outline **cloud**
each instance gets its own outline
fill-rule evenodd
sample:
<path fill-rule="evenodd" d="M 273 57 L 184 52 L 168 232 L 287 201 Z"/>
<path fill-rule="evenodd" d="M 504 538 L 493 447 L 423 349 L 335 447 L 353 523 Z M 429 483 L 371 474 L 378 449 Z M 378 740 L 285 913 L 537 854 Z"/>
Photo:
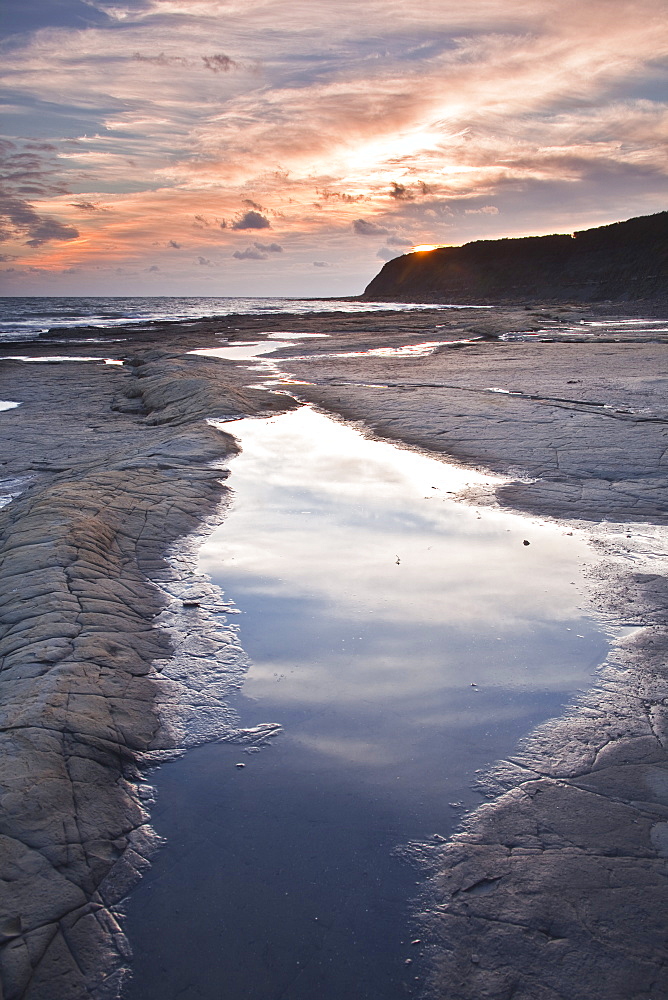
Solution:
<path fill-rule="evenodd" d="M 247 212 L 239 219 L 232 224 L 231 228 L 235 230 L 244 230 L 272 228 L 268 219 L 256 211 L 252 210 Z"/>
<path fill-rule="evenodd" d="M 24 267 L 37 260 L 52 271 L 71 266 L 146 266 L 174 232 L 188 232 L 189 266 L 202 277 L 197 254 L 207 260 L 235 250 L 235 232 L 271 230 L 282 245 L 299 246 L 305 256 L 283 255 L 295 270 L 321 256 L 348 264 L 347 274 L 359 274 L 377 250 L 407 247 L 399 233 L 416 234 L 415 242 L 454 243 L 474 238 L 574 229 L 661 209 L 668 193 L 668 109 L 659 61 L 665 49 L 665 0 L 635 0 L 627 5 L 603 0 L 529 0 L 407 4 L 401 0 L 369 0 L 351 29 L 352 0 L 314 5 L 305 19 L 302 6 L 264 0 L 88 0 L 86 7 L 108 12 L 91 22 L 52 19 L 51 11 L 67 6 L 40 0 L 21 7 L 48 29 L 13 37 L 11 56 L 0 69 L 8 102 L 5 131 L 38 137 L 5 144 L 4 178 L 11 199 L 35 213 L 22 230 L 9 217 L 5 228 Z M 269 242 L 248 249 L 270 255 Z M 24 238 L 38 241 L 26 250 Z"/>
<path fill-rule="evenodd" d="M 249 247 L 242 251 L 234 251 L 232 255 L 235 259 L 242 260 L 267 260 L 267 255 L 255 247 Z"/>
<path fill-rule="evenodd" d="M 53 147 L 49 144 L 44 144 L 46 149 L 39 149 L 30 143 L 19 144 L 6 140 L 0 140 L 0 178 L 5 194 L 9 196 L 29 193 L 42 198 L 67 193 L 67 187 L 57 175 L 57 162 L 52 153 Z"/>
<path fill-rule="evenodd" d="M 389 246 L 408 247 L 412 245 L 412 241 L 397 234 L 388 228 L 368 220 L 358 219 L 352 223 L 355 232 L 360 235 L 372 237 L 376 237 L 380 236 L 385 237 L 385 241 Z M 391 253 L 387 248 L 384 252 Z M 392 256 L 398 256 L 394 252 Z"/>
<path fill-rule="evenodd" d="M 257 249 L 264 253 L 283 253 L 283 247 L 277 243 L 263 244 L 255 241 L 254 245 Z"/>
<path fill-rule="evenodd" d="M 365 200 L 365 194 L 360 194 L 352 195 L 345 192 L 334 191 L 326 189 L 320 190 L 316 189 L 316 193 L 324 200 L 327 201 L 334 199 L 346 204 L 354 204 Z"/>
<path fill-rule="evenodd" d="M 209 259 L 205 257 L 200 255 L 197 259 L 197 265 L 208 267 L 213 266 L 213 262 Z"/>
<path fill-rule="evenodd" d="M 218 54 L 210 56 L 202 56 L 202 61 L 205 67 L 215 73 L 228 72 L 237 66 L 236 62 L 228 56 L 223 54 Z"/>
<path fill-rule="evenodd" d="M 25 201 L 9 197 L 0 197 L 0 224 L 3 228 L 0 238 L 9 239 L 12 233 L 29 237 L 25 242 L 27 246 L 35 248 L 52 241 L 67 241 L 76 239 L 79 235 L 78 229 L 64 224 L 58 220 L 38 213 Z"/>
<path fill-rule="evenodd" d="M 412 201 L 418 196 L 425 196 L 434 192 L 434 188 L 422 181 L 418 181 L 412 188 L 394 181 L 393 180 L 391 189 L 389 193 L 391 197 L 397 200 L 407 200 Z"/>
<path fill-rule="evenodd" d="M 176 249 L 181 249 L 183 245 L 177 242 L 172 239 L 171 238 L 168 242 L 168 247 Z"/>
<path fill-rule="evenodd" d="M 392 181 L 392 187 L 389 193 L 391 197 L 400 200 L 413 200 L 415 196 L 414 192 L 410 191 L 406 186 Z"/>
<path fill-rule="evenodd" d="M 176 67 L 193 68 L 200 65 L 214 73 L 227 73 L 238 65 L 234 60 L 225 54 L 201 55 L 199 64 L 192 59 L 188 59 L 182 56 L 168 55 L 163 51 L 156 55 L 146 54 L 137 51 L 132 54 L 132 59 L 137 62 L 146 63 L 159 67 Z"/>
<path fill-rule="evenodd" d="M 264 244 L 256 241 L 252 247 L 248 247 L 243 251 L 235 251 L 232 255 L 235 259 L 242 260 L 266 260 L 270 254 L 283 253 L 283 247 L 276 243 Z"/>
<path fill-rule="evenodd" d="M 388 229 L 375 223 L 374 222 L 362 219 L 357 219 L 353 221 L 352 226 L 355 233 L 365 236 L 376 236 L 388 234 Z"/>
<path fill-rule="evenodd" d="M 167 56 L 163 51 L 156 55 L 145 55 L 139 52 L 134 52 L 132 56 L 133 61 L 147 63 L 158 66 L 188 66 L 188 61 L 184 57 L 176 56 Z"/>
<path fill-rule="evenodd" d="M 150 273 L 155 272 L 159 272 L 160 268 L 156 265 L 152 265 L 144 269 L 144 271 Z"/>
<path fill-rule="evenodd" d="M 70 202 L 71 207 L 75 208 L 81 211 L 93 213 L 100 211 L 107 211 L 98 204 L 83 200 L 85 201 Z"/>
<path fill-rule="evenodd" d="M 402 255 L 400 253 L 387 247 L 382 247 L 377 252 L 376 257 L 382 260 L 387 261 L 395 258 Z"/>

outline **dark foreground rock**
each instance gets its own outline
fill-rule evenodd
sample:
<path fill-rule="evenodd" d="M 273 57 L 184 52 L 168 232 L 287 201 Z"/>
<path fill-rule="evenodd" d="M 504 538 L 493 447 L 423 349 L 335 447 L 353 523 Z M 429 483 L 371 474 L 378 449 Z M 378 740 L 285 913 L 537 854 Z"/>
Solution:
<path fill-rule="evenodd" d="M 524 301 L 553 302 L 576 301 L 580 302 L 658 300 L 668 303 L 668 211 L 571 234 L 472 242 L 460 247 L 442 247 L 429 252 L 409 253 L 389 261 L 365 289 L 364 297 L 370 299 L 403 299 L 409 301 L 438 301 L 460 303 Z"/>
<path fill-rule="evenodd" d="M 147 751 L 180 747 L 177 731 L 166 723 L 170 693 L 159 666 L 174 653 L 172 638 L 154 623 L 166 600 L 152 582 L 166 577 L 165 551 L 174 540 L 196 529 L 221 500 L 225 471 L 213 463 L 236 453 L 235 439 L 202 422 L 202 417 L 277 410 L 291 402 L 226 384 L 219 365 L 200 358 L 168 359 L 135 358 L 128 369 L 78 364 L 27 366 L 5 361 L 0 396 L 21 399 L 22 407 L 4 413 L 4 476 L 21 479 L 24 493 L 1 511 L 2 543 L 0 550 L 0 730 L 0 793 L 3 799 L 0 832 L 0 995 L 6 1000 L 59 1000 L 116 996 L 129 950 L 118 921 L 117 905 L 147 862 L 153 841 L 138 779 Z M 184 694 L 172 684 L 171 696 Z"/>

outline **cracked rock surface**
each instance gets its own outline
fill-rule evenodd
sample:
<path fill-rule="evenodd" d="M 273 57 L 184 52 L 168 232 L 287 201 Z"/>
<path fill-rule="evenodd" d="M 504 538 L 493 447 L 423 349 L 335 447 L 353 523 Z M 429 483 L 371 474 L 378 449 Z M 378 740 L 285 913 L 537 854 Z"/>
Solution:
<path fill-rule="evenodd" d="M 2 808 L 0 834 L 0 995 L 6 1000 L 56 1000 L 116 996 L 129 950 L 115 908 L 146 865 L 153 843 L 138 767 L 154 751 L 182 747 L 198 725 L 207 739 L 230 732 L 232 722 L 221 701 L 236 683 L 242 655 L 232 635 L 196 639 L 214 650 L 216 694 L 206 674 L 206 656 L 189 635 L 162 629 L 170 584 L 179 590 L 164 556 L 171 543 L 197 528 L 223 496 L 221 461 L 237 452 L 234 438 L 204 423 L 201 416 L 277 409 L 276 397 L 225 384 L 220 365 L 198 357 L 179 360 L 150 355 L 123 368 L 79 363 L 27 365 L 8 361 L 0 362 L 0 397 L 20 400 L 21 407 L 3 412 L 3 479 L 23 492 L 1 511 L 0 586 L 0 796 Z M 201 720 L 201 701 L 218 710 L 216 723 Z"/>
<path fill-rule="evenodd" d="M 668 994 L 664 921 L 667 910 L 668 803 L 666 634 L 666 336 L 619 331 L 603 313 L 569 307 L 344 316 L 236 317 L 123 331 L 126 342 L 76 346 L 87 331 L 75 330 L 66 353 L 122 357 L 123 368 L 92 363 L 29 364 L 0 360 L 0 398 L 22 403 L 0 414 L 3 443 L 0 494 L 14 497 L 0 512 L 0 710 L 1 714 L 0 995 L 6 1000 L 108 1000 L 117 996 L 131 954 L 122 929 L 122 901 L 145 867 L 156 842 L 150 826 L 151 791 L 142 778 L 146 765 L 203 739 L 261 742 L 273 733 L 240 731 L 225 698 L 241 681 L 245 662 L 218 591 L 191 573 L 197 533 L 222 512 L 226 460 L 237 450 L 233 438 L 205 422 L 284 409 L 292 399 L 244 387 L 263 376 L 234 364 L 185 353 L 191 348 L 264 337 L 271 332 L 326 332 L 330 337 L 280 351 L 276 367 L 309 384 L 281 386 L 380 435 L 504 475 L 494 496 L 473 498 L 578 523 L 592 533 L 609 560 L 592 587 L 592 607 L 610 622 L 638 627 L 617 644 L 595 687 L 559 719 L 541 727 L 483 781 L 488 800 L 447 844 L 414 844 L 411 851 L 434 872 L 419 908 L 427 995 L 452 1000 L 655 1000 Z M 421 357 L 367 353 L 426 342 L 445 342 Z M 21 346 L 21 354 L 62 353 L 46 342 Z M 601 331 L 580 336 L 575 326 L 594 318 Z M 498 338 L 535 333 L 537 341 Z"/>
<path fill-rule="evenodd" d="M 631 340 L 620 344 L 571 342 L 534 343 L 485 341 L 442 347 L 425 358 L 327 357 L 316 360 L 285 360 L 288 371 L 317 384 L 299 388 L 299 395 L 351 419 L 363 420 L 376 434 L 449 455 L 459 461 L 511 476 L 498 498 L 510 507 L 528 512 L 568 518 L 666 521 L 667 504 L 668 438 L 667 352 L 665 343 L 638 343 Z"/>

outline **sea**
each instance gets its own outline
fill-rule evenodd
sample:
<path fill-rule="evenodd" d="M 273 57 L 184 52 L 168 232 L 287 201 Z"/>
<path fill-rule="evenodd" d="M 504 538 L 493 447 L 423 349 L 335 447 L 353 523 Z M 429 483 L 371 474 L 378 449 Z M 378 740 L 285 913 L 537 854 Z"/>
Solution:
<path fill-rule="evenodd" d="M 389 311 L 405 312 L 426 309 L 456 309 L 462 306 L 384 302 L 369 302 L 352 299 L 320 299 L 268 297 L 164 297 L 0 297 L 0 340 L 34 340 L 43 332 L 60 328 L 95 327 L 106 329 L 133 324 L 138 326 L 155 321 L 186 321 L 215 316 L 240 315 L 304 314 L 309 313 L 338 312 L 350 314 Z"/>

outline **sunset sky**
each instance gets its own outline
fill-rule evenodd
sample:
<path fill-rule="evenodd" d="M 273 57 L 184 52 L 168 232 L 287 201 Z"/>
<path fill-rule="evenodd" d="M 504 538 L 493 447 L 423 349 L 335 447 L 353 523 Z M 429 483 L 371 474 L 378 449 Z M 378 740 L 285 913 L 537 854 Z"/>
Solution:
<path fill-rule="evenodd" d="M 424 0 L 419 5 L 385 0 L 3 0 L 2 86 L 4 94 L 1 294 L 86 295 L 358 295 L 386 260 L 420 243 L 459 244 L 474 239 L 573 231 L 668 208 L 668 0 Z"/>

